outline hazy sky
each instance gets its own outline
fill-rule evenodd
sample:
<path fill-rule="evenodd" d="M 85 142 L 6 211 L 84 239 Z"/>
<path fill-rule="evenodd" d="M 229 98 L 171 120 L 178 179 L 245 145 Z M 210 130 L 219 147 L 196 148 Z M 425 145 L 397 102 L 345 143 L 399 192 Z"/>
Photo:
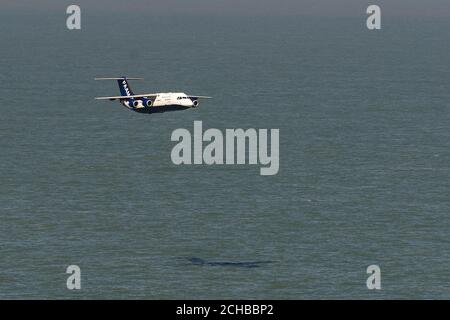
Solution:
<path fill-rule="evenodd" d="M 450 0 L 375 0 L 371 1 L 365 0 L 74 0 L 70 1 L 62 0 L 0 0 L 0 10 L 4 12 L 9 9 L 18 9 L 22 11 L 59 11 L 71 4 L 78 4 L 84 9 L 99 12 L 125 12 L 137 10 L 160 15 L 173 14 L 203 14 L 226 15 L 275 15 L 344 16 L 356 16 L 365 11 L 368 5 L 373 4 L 381 5 L 383 15 L 402 16 L 441 16 L 450 17 Z"/>

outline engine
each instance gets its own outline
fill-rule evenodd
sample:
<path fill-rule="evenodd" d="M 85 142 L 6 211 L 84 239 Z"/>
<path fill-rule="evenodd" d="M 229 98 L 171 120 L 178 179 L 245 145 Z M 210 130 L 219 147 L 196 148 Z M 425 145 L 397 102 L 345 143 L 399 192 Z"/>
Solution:
<path fill-rule="evenodd" d="M 198 100 L 193 100 L 192 103 L 193 101 L 193 106 L 196 107 L 199 105 L 199 104 Z"/>
<path fill-rule="evenodd" d="M 142 107 L 142 101 L 140 100 L 136 100 L 134 101 L 133 102 L 133 107 L 135 108 Z"/>
<path fill-rule="evenodd" d="M 146 100 L 146 103 L 145 103 L 147 107 L 151 107 L 153 105 L 153 101 L 149 99 L 150 100 Z"/>

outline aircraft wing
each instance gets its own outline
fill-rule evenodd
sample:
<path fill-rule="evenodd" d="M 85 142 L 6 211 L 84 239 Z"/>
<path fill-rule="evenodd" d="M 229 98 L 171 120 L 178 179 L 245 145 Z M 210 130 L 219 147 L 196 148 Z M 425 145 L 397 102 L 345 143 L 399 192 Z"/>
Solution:
<path fill-rule="evenodd" d="M 192 95 L 188 96 L 188 98 L 193 99 L 210 99 L 213 97 L 205 96 L 195 96 Z"/>
<path fill-rule="evenodd" d="M 158 95 L 159 94 L 152 93 L 150 94 L 131 95 L 129 96 L 120 96 L 102 97 L 97 97 L 94 99 L 99 100 L 124 100 L 132 98 L 142 98 L 146 97 L 148 98 L 153 97 L 157 97 Z"/>

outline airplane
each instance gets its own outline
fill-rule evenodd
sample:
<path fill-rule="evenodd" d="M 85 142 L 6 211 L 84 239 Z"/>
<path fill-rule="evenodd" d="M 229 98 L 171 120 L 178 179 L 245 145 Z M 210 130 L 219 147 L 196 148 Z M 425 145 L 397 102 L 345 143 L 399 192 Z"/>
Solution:
<path fill-rule="evenodd" d="M 141 113 L 160 113 L 170 111 L 186 110 L 186 109 L 199 107 L 199 99 L 210 99 L 211 97 L 206 96 L 188 95 L 182 92 L 154 93 L 135 95 L 130 86 L 128 80 L 143 80 L 143 78 L 132 78 L 123 76 L 125 77 L 109 78 L 96 78 L 93 80 L 117 80 L 121 96 L 100 97 L 94 98 L 97 100 L 108 100 L 112 101 L 117 100 L 125 107 L 133 111 Z"/>

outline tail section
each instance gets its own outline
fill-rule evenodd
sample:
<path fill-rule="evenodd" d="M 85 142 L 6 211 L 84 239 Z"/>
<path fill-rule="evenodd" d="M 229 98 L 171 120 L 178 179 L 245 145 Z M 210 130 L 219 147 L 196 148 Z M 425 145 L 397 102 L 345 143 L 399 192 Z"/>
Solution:
<path fill-rule="evenodd" d="M 122 96 L 131 96 L 135 94 L 133 92 L 126 77 L 117 80 L 119 86 L 120 92 Z"/>
<path fill-rule="evenodd" d="M 131 78 L 127 77 L 123 76 L 125 77 L 111 78 L 95 78 L 95 80 L 117 80 L 121 96 L 132 96 L 134 95 L 132 90 L 129 84 L 128 80 L 142 80 L 142 78 Z"/>

